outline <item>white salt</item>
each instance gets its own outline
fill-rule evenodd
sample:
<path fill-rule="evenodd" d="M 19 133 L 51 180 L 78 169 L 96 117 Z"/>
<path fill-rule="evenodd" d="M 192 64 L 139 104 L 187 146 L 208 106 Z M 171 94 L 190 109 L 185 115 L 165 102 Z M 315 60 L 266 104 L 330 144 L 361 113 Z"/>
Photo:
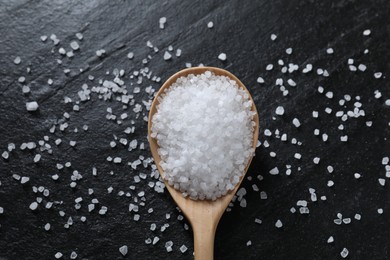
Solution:
<path fill-rule="evenodd" d="M 278 115 L 283 115 L 285 111 L 284 112 L 284 107 L 282 106 L 278 106 L 276 109 L 275 113 Z"/>
<path fill-rule="evenodd" d="M 37 102 L 35 101 L 31 101 L 33 102 L 28 102 L 26 103 L 26 107 L 27 111 L 36 111 L 38 108 L 39 107 Z"/>
<path fill-rule="evenodd" d="M 169 60 L 173 57 L 172 56 L 168 51 L 165 51 L 164 56 L 163 55 L 164 60 Z"/>
<path fill-rule="evenodd" d="M 300 125 L 300 121 L 296 118 L 294 118 L 292 122 L 294 126 L 298 128 L 301 124 Z"/>
<path fill-rule="evenodd" d="M 128 252 L 128 246 L 126 245 L 124 245 L 119 248 L 119 252 L 124 256 L 126 256 Z"/>
<path fill-rule="evenodd" d="M 224 76 L 219 76 L 208 71 L 199 75 L 190 75 L 180 78 L 167 89 L 160 99 L 156 114 L 152 117 L 152 138 L 156 138 L 159 146 L 158 152 L 161 159 L 160 165 L 164 171 L 163 175 L 170 185 L 179 190 L 185 195 L 193 199 L 210 199 L 214 200 L 224 195 L 235 187 L 243 174 L 247 163 L 254 153 L 252 145 L 254 126 L 253 117 L 255 113 L 251 110 L 252 102 L 246 92 L 238 86 L 236 82 Z"/>
<path fill-rule="evenodd" d="M 222 61 L 225 61 L 227 59 L 227 55 L 225 53 L 221 53 L 218 55 L 218 59 Z"/>

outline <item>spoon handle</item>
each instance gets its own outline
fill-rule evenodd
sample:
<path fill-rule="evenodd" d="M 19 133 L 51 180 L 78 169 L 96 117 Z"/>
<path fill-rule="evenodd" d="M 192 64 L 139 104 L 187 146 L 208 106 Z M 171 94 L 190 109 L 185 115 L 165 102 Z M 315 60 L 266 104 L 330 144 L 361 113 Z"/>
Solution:
<path fill-rule="evenodd" d="M 194 236 L 194 244 L 195 260 L 213 260 L 214 256 L 214 241 L 215 237 L 216 227 L 212 218 L 210 219 L 200 219 L 194 223 L 192 223 L 193 232 Z"/>

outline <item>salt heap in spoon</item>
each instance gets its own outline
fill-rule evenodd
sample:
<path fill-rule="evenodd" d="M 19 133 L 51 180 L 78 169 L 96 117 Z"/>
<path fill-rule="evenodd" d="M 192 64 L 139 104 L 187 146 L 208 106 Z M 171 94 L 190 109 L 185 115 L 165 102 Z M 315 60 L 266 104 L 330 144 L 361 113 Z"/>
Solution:
<path fill-rule="evenodd" d="M 170 185 L 192 199 L 209 199 L 214 200 L 224 195 L 235 188 L 244 172 L 249 159 L 255 154 L 252 146 L 255 123 L 253 119 L 255 112 L 251 110 L 252 102 L 247 92 L 238 86 L 237 82 L 225 76 L 216 75 L 209 71 L 202 73 L 197 75 L 191 74 L 185 77 L 181 77 L 164 92 L 159 99 L 157 110 L 152 119 L 152 138 L 156 138 L 159 147 L 158 152 L 161 159 L 160 164 L 163 170 L 163 176 Z"/>

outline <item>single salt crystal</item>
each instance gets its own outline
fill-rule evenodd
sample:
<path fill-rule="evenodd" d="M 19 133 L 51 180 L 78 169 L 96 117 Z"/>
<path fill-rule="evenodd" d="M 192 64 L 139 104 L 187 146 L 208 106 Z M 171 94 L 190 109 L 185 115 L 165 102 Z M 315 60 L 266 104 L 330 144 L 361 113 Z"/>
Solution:
<path fill-rule="evenodd" d="M 363 72 L 367 69 L 367 66 L 363 64 L 359 64 L 358 69 Z"/>
<path fill-rule="evenodd" d="M 55 255 L 55 258 L 58 259 L 62 258 L 63 254 L 61 252 L 57 252 Z"/>
<path fill-rule="evenodd" d="M 36 163 L 40 161 L 41 157 L 41 155 L 39 154 L 37 154 L 34 156 L 34 160 L 33 158 L 34 163 Z"/>
<path fill-rule="evenodd" d="M 152 244 L 154 245 L 157 244 L 158 241 L 160 240 L 159 237 L 154 237 L 153 240 Z"/>
<path fill-rule="evenodd" d="M 266 66 L 266 70 L 269 71 L 273 69 L 273 64 L 269 64 Z"/>
<path fill-rule="evenodd" d="M 4 213 L 4 208 L 2 207 L 0 207 L 0 215 Z"/>
<path fill-rule="evenodd" d="M 278 219 L 275 224 L 275 227 L 280 228 L 284 225 L 282 223 L 281 220 Z"/>
<path fill-rule="evenodd" d="M 273 34 L 272 33 L 270 37 L 272 41 L 275 41 L 277 39 L 277 35 Z"/>
<path fill-rule="evenodd" d="M 361 215 L 357 213 L 356 213 L 354 217 L 356 220 L 361 220 Z"/>
<path fill-rule="evenodd" d="M 16 58 L 15 56 L 14 63 L 15 64 L 17 65 L 21 63 L 21 59 L 18 55 Z"/>
<path fill-rule="evenodd" d="M 218 55 L 218 59 L 222 61 L 225 61 L 227 59 L 227 55 L 225 53 L 221 53 Z"/>
<path fill-rule="evenodd" d="M 252 245 L 252 241 L 250 240 L 248 240 L 246 244 L 246 246 L 251 246 Z"/>
<path fill-rule="evenodd" d="M 258 224 L 262 224 L 262 220 L 257 218 L 255 218 L 255 223 Z"/>
<path fill-rule="evenodd" d="M 334 184 L 335 183 L 331 180 L 329 180 L 327 184 L 328 187 L 332 187 Z"/>
<path fill-rule="evenodd" d="M 26 107 L 27 111 L 36 111 L 38 108 L 39 107 L 37 102 L 35 101 L 31 101 L 33 102 L 28 102 L 26 103 Z"/>
<path fill-rule="evenodd" d="M 179 248 L 181 252 L 181 253 L 185 253 L 186 252 L 188 248 L 184 245 L 183 245 Z"/>
<path fill-rule="evenodd" d="M 74 50 L 78 50 L 79 49 L 79 45 L 76 41 L 72 41 L 70 44 L 70 47 Z"/>
<path fill-rule="evenodd" d="M 119 248 L 119 252 L 124 256 L 126 256 L 128 252 L 128 246 L 126 245 L 124 245 Z"/>
<path fill-rule="evenodd" d="M 172 57 L 172 55 L 167 51 L 166 50 L 163 57 L 165 61 L 166 59 L 166 61 L 171 59 Z"/>
<path fill-rule="evenodd" d="M 383 157 L 382 160 L 382 165 L 386 165 L 389 164 L 390 158 L 388 157 Z"/>
<path fill-rule="evenodd" d="M 327 241 L 327 243 L 333 243 L 334 241 L 334 240 L 333 236 L 330 236 Z"/>
<path fill-rule="evenodd" d="M 384 212 L 382 208 L 378 208 L 377 210 L 378 214 L 383 214 L 383 212 Z"/>
<path fill-rule="evenodd" d="M 333 54 L 334 52 L 333 48 L 328 48 L 326 51 L 327 54 Z"/>
<path fill-rule="evenodd" d="M 46 223 L 44 227 L 45 230 L 48 231 L 49 231 L 51 227 L 50 223 Z"/>
<path fill-rule="evenodd" d="M 122 159 L 119 157 L 115 157 L 113 160 L 114 163 L 118 164 L 122 162 Z"/>
<path fill-rule="evenodd" d="M 286 52 L 288 55 L 292 54 L 292 48 L 288 48 L 287 47 Z"/>
<path fill-rule="evenodd" d="M 81 41 L 83 38 L 83 34 L 79 32 L 75 34 L 76 38 Z"/>
<path fill-rule="evenodd" d="M 70 259 L 76 259 L 78 255 L 77 254 L 75 251 L 72 251 L 70 255 Z"/>
<path fill-rule="evenodd" d="M 325 94 L 327 98 L 332 99 L 333 97 L 333 92 L 330 91 Z"/>
<path fill-rule="evenodd" d="M 355 179 L 357 179 L 361 178 L 361 174 L 357 173 L 354 174 Z"/>
<path fill-rule="evenodd" d="M 159 20 L 159 25 L 160 29 L 164 29 L 165 28 L 165 24 L 167 20 L 167 18 L 165 17 L 161 17 Z"/>
<path fill-rule="evenodd" d="M 29 207 L 30 209 L 34 211 L 35 210 L 37 209 L 38 205 L 38 203 L 36 202 L 32 202 Z"/>
<path fill-rule="evenodd" d="M 29 177 L 22 177 L 21 180 L 21 184 L 23 184 L 27 183 L 30 179 Z"/>
<path fill-rule="evenodd" d="M 262 84 L 264 83 L 264 79 L 262 77 L 258 77 L 257 79 L 257 83 Z"/>
<path fill-rule="evenodd" d="M 9 157 L 9 153 L 6 151 L 5 150 L 2 154 L 2 156 L 6 161 Z"/>
<path fill-rule="evenodd" d="M 386 107 L 387 106 L 390 106 L 390 99 L 387 99 L 385 102 Z"/>
<path fill-rule="evenodd" d="M 378 79 L 382 77 L 382 73 L 380 72 L 375 72 L 374 75 L 375 78 Z"/>
<path fill-rule="evenodd" d="M 342 258 L 346 258 L 348 256 L 349 252 L 347 248 L 343 248 L 340 254 Z"/>
<path fill-rule="evenodd" d="M 292 122 L 294 126 L 298 128 L 301 124 L 300 125 L 300 121 L 296 118 L 294 118 Z"/>
<path fill-rule="evenodd" d="M 294 80 L 290 79 L 288 79 L 287 82 L 290 86 L 295 87 L 296 86 L 296 82 Z"/>
<path fill-rule="evenodd" d="M 350 224 L 351 222 L 351 218 L 345 218 L 342 220 L 344 224 Z"/>
<path fill-rule="evenodd" d="M 279 174 L 279 170 L 278 167 L 274 167 L 274 168 L 269 171 L 269 172 L 271 175 L 275 175 Z"/>
<path fill-rule="evenodd" d="M 46 41 L 48 37 L 46 36 L 48 35 L 44 35 L 40 36 L 41 41 L 44 42 Z"/>
<path fill-rule="evenodd" d="M 278 115 L 283 115 L 285 111 L 284 112 L 284 107 L 282 106 L 278 106 L 276 109 L 275 113 Z"/>
<path fill-rule="evenodd" d="M 301 160 L 301 156 L 302 157 L 300 153 L 295 153 L 294 156 L 294 158 L 299 160 L 300 158 Z"/>
<path fill-rule="evenodd" d="M 212 21 L 211 21 L 209 22 L 208 22 L 207 26 L 209 29 L 213 28 L 214 25 Z"/>
<path fill-rule="evenodd" d="M 378 178 L 378 181 L 381 186 L 385 186 L 385 179 L 381 178 Z"/>
<path fill-rule="evenodd" d="M 129 52 L 127 55 L 127 58 L 131 60 L 132 59 L 134 58 L 134 53 L 133 52 Z"/>
<path fill-rule="evenodd" d="M 363 35 L 365 36 L 369 36 L 371 34 L 371 30 L 367 29 L 363 31 Z"/>
<path fill-rule="evenodd" d="M 346 134 L 345 136 L 341 136 L 340 139 L 340 141 L 345 142 L 349 141 L 348 140 L 348 136 Z"/>
<path fill-rule="evenodd" d="M 334 223 L 338 225 L 341 225 L 342 224 L 342 220 L 338 218 L 339 219 L 334 219 Z"/>
<path fill-rule="evenodd" d="M 332 173 L 334 170 L 333 166 L 329 166 L 331 165 L 327 166 L 327 169 L 329 173 Z"/>

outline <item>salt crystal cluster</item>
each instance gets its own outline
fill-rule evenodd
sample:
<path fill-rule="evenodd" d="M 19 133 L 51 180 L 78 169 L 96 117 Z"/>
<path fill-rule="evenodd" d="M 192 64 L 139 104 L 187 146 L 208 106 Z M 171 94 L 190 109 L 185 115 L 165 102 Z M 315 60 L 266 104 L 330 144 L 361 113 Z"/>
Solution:
<path fill-rule="evenodd" d="M 251 110 L 252 102 L 248 93 L 238 86 L 237 82 L 227 77 L 216 75 L 209 71 L 202 74 L 196 75 L 191 74 L 186 77 L 181 77 L 167 89 L 159 99 L 157 110 L 152 119 L 152 138 L 156 138 L 159 146 L 158 153 L 161 159 L 160 164 L 164 172 L 163 176 L 170 185 L 192 199 L 208 199 L 215 200 L 235 188 L 244 172 L 249 159 L 255 154 L 252 146 L 255 123 L 252 119 L 256 113 Z"/>

